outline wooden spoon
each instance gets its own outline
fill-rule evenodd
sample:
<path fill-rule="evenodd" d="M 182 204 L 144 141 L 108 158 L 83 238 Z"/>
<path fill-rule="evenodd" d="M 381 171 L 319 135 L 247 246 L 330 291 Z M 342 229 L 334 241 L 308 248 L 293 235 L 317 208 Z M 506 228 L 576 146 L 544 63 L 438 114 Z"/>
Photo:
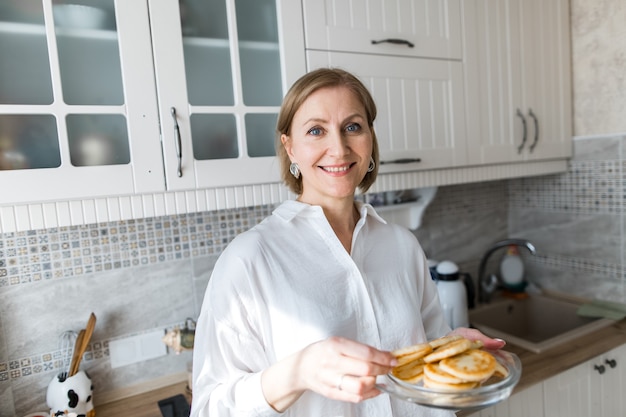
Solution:
<path fill-rule="evenodd" d="M 92 312 L 88 321 L 86 329 L 81 330 L 77 338 L 69 374 L 68 377 L 75 375 L 79 370 L 79 366 L 83 356 L 88 346 L 95 327 L 96 321 L 96 315 Z"/>
<path fill-rule="evenodd" d="M 85 333 L 85 329 L 81 329 L 76 339 L 68 374 L 67 373 L 67 377 L 72 377 L 75 373 L 74 369 L 77 368 L 77 362 L 79 362 L 79 355 L 83 356 L 80 352 Z"/>

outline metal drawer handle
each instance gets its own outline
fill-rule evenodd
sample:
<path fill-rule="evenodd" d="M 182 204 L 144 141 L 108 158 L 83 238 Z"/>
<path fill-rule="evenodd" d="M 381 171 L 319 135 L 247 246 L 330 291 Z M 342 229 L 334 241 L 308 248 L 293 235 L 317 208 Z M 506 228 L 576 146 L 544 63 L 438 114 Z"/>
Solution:
<path fill-rule="evenodd" d="M 382 161 L 378 162 L 382 165 L 387 164 L 405 164 L 412 163 L 421 162 L 421 158 L 403 158 L 401 159 Z"/>
<path fill-rule="evenodd" d="M 521 118 L 522 122 L 523 130 L 523 136 L 522 141 L 518 148 L 518 153 L 521 153 L 527 139 L 527 129 L 526 120 L 523 113 L 522 113 L 520 109 L 517 109 L 517 111 L 516 115 Z"/>
<path fill-rule="evenodd" d="M 411 42 L 407 40 L 394 38 L 388 38 L 390 39 L 376 40 L 372 40 L 371 43 L 375 45 L 377 44 L 384 43 L 389 43 L 399 45 L 405 45 L 409 47 L 409 48 L 413 48 L 414 44 Z"/>
<path fill-rule="evenodd" d="M 609 365 L 611 368 L 615 368 L 617 364 L 615 359 L 606 359 L 605 362 L 605 364 Z"/>
<path fill-rule="evenodd" d="M 599 374 L 603 374 L 605 371 L 605 367 L 602 365 L 594 365 L 594 369 L 597 370 Z"/>
<path fill-rule="evenodd" d="M 536 146 L 539 139 L 539 129 L 538 120 L 536 116 L 533 112 L 529 107 L 529 111 L 528 113 L 530 117 L 534 120 L 534 127 L 535 131 L 534 140 L 532 144 L 531 144 L 529 148 L 530 152 L 532 152 L 535 147 Z"/>
<path fill-rule="evenodd" d="M 179 125 L 178 125 L 175 107 L 171 107 L 171 113 L 174 123 L 174 129 L 176 137 L 175 143 L 176 149 L 176 153 L 178 162 L 177 173 L 178 177 L 182 177 L 183 173 L 182 172 L 182 143 Z"/>

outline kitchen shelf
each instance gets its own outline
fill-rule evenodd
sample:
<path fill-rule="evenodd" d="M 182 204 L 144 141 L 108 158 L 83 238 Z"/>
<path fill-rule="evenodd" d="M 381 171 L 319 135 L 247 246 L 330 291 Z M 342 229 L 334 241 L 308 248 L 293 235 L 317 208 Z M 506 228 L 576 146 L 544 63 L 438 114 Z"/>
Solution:
<path fill-rule="evenodd" d="M 423 212 L 426 204 L 420 200 L 389 205 L 375 206 L 376 210 L 386 221 L 402 225 L 412 230 L 416 230 L 420 225 Z"/>

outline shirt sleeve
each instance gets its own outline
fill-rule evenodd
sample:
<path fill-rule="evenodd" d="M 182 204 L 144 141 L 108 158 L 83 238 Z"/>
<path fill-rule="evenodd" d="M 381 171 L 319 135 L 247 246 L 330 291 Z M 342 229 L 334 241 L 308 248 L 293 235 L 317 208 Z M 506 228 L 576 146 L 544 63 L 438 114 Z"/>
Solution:
<path fill-rule="evenodd" d="M 208 286 L 200 316 L 196 325 L 193 359 L 193 397 L 190 417 L 228 416 L 253 416 L 268 417 L 281 415 L 266 402 L 261 385 L 261 373 L 269 364 L 256 326 L 255 301 L 250 291 L 245 289 L 240 278 L 249 272 L 238 257 L 227 254 L 217 262 Z"/>
<path fill-rule="evenodd" d="M 440 302 L 436 284 L 431 278 L 427 263 L 427 259 L 422 249 L 418 242 L 418 252 L 417 256 L 418 264 L 416 270 L 418 274 L 418 279 L 422 284 L 422 293 L 421 313 L 424 329 L 426 334 L 427 340 L 432 340 L 447 334 L 452 330 L 447 323 Z"/>

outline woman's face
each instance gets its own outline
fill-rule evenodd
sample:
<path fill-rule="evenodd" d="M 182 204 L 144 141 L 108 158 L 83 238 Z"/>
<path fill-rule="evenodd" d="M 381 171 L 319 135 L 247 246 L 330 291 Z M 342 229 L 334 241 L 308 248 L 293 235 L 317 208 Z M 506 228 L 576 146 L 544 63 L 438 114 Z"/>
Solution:
<path fill-rule="evenodd" d="M 355 190 L 366 175 L 372 153 L 373 143 L 372 134 L 369 128 L 364 107 L 353 93 L 345 87 L 331 87 L 318 90 L 308 97 L 294 115 L 289 136 L 282 135 L 281 140 L 292 162 L 296 162 L 301 170 L 303 191 L 300 200 L 312 204 L 322 204 L 330 199 L 353 198 Z"/>

